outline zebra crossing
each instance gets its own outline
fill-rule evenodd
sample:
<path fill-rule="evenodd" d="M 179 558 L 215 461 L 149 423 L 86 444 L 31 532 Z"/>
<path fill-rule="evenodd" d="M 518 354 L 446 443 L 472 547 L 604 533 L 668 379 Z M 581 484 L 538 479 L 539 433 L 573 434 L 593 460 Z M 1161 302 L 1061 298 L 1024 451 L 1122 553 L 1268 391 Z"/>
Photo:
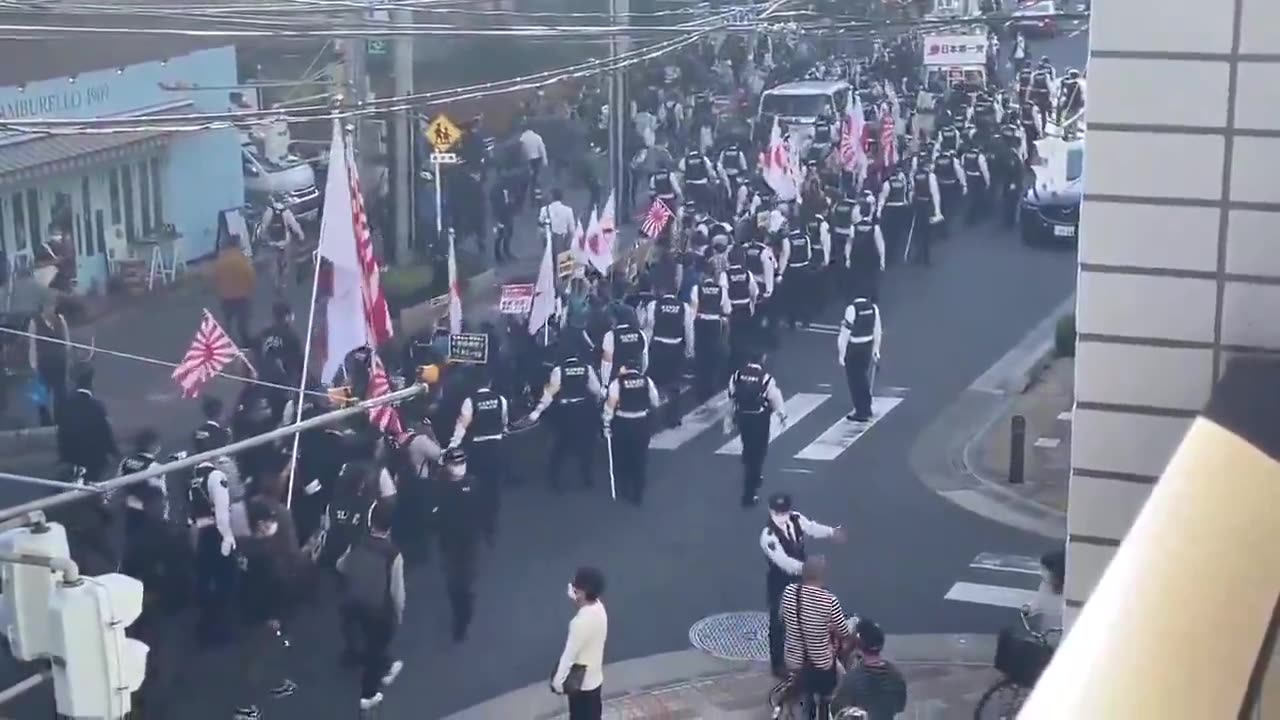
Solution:
<path fill-rule="evenodd" d="M 867 422 L 856 423 L 845 419 L 847 399 L 842 398 L 830 403 L 833 396 L 830 392 L 796 392 L 783 400 L 788 422 L 785 427 L 776 415 L 771 418 L 770 443 L 781 438 L 810 437 L 810 442 L 792 456 L 797 460 L 833 462 L 905 399 L 906 388 L 878 388 L 878 395 L 873 398 L 873 418 Z M 732 403 L 725 393 L 721 393 L 684 415 L 681 425 L 658 432 L 651 438 L 650 449 L 676 450 L 701 437 L 708 429 L 722 425 L 732 412 Z M 714 450 L 717 455 L 740 456 L 742 452 L 741 437 L 736 435 Z M 837 420 L 823 428 L 822 421 L 828 422 L 832 411 L 840 413 Z"/>
<path fill-rule="evenodd" d="M 1030 604 L 1035 597 L 1040 583 L 1040 565 L 1037 558 L 1026 556 L 984 552 L 979 554 L 970 562 L 962 580 L 954 583 L 943 598 L 952 601 L 1014 609 Z"/>

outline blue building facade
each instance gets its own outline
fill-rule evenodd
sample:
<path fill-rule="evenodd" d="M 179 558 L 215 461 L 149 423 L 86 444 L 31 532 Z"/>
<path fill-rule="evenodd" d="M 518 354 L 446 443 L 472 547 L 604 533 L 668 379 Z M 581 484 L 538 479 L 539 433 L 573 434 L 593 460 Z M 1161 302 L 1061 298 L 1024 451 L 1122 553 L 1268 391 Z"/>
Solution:
<path fill-rule="evenodd" d="M 234 128 L 177 132 L 160 128 L 109 134 L 22 134 L 0 125 L 0 248 L 10 275 L 33 262 L 35 250 L 50 241 L 62 257 L 75 255 L 75 293 L 103 293 L 119 261 L 131 258 L 149 259 L 154 247 L 188 261 L 215 253 L 219 212 L 243 205 L 244 193 L 239 134 Z M 238 82 L 235 48 L 231 46 L 199 50 L 161 60 L 86 71 L 79 74 L 0 88 L 0 122 L 14 125 L 41 120 L 116 117 L 141 118 L 200 112 L 224 112 L 231 108 L 231 90 Z"/>

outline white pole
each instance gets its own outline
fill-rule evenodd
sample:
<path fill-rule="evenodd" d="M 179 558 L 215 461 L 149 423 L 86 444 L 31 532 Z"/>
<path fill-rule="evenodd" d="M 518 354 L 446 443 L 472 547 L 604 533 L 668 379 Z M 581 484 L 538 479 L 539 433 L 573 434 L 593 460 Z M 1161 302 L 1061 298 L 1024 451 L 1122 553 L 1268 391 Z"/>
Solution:
<path fill-rule="evenodd" d="M 435 204 L 436 216 L 435 220 L 437 235 L 437 243 L 443 238 L 442 193 L 443 180 L 441 174 L 441 164 L 438 160 L 438 154 L 433 154 L 432 160 L 435 184 Z"/>
<path fill-rule="evenodd" d="M 613 501 L 617 501 L 616 485 L 614 465 L 613 451 L 611 439 L 611 433 L 605 435 L 607 449 L 609 473 L 610 483 L 611 497 Z"/>

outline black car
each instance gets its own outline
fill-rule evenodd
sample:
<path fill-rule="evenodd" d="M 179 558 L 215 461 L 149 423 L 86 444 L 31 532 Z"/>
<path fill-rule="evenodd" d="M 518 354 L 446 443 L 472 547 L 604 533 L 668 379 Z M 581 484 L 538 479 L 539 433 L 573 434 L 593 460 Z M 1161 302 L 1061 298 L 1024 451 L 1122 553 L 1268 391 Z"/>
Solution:
<path fill-rule="evenodd" d="M 1050 138 L 1037 144 L 1042 160 L 1034 169 L 1035 179 L 1022 198 L 1019 216 L 1022 240 L 1026 244 L 1057 243 L 1073 243 L 1077 241 L 1084 180 L 1084 140 L 1080 138 L 1068 140 Z"/>

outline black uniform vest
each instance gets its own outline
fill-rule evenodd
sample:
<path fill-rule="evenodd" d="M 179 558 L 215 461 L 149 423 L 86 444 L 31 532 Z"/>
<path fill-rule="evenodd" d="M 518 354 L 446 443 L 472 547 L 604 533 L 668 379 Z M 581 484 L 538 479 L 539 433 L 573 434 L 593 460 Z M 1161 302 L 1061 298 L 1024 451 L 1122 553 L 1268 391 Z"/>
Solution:
<path fill-rule="evenodd" d="M 766 246 L 758 241 L 752 241 L 747 244 L 745 249 L 746 259 L 746 268 L 752 274 L 758 276 L 762 276 L 764 272 L 764 267 L 762 257 L 763 252 Z"/>
<path fill-rule="evenodd" d="M 750 302 L 750 286 L 751 274 L 743 267 L 729 267 L 726 272 L 729 300 L 732 306 L 747 306 Z"/>
<path fill-rule="evenodd" d="M 700 153 L 691 153 L 685 157 L 685 178 L 687 182 L 694 183 L 700 183 L 706 181 L 708 177 L 704 156 Z"/>
<path fill-rule="evenodd" d="M 749 363 L 736 373 L 734 377 L 734 399 L 736 411 L 741 413 L 758 414 L 764 410 L 768 385 L 768 378 L 764 370 L 760 365 Z"/>
<path fill-rule="evenodd" d="M 907 184 L 905 176 L 901 173 L 896 173 L 888 178 L 888 192 L 885 202 L 886 206 L 898 206 L 905 205 L 907 201 Z"/>
<path fill-rule="evenodd" d="M 577 358 L 572 358 L 564 361 L 560 364 L 560 389 L 556 396 L 557 402 L 567 404 L 576 404 L 586 399 L 589 392 L 588 368 Z"/>
<path fill-rule="evenodd" d="M 963 155 L 962 161 L 965 172 L 967 176 L 978 178 L 982 175 L 980 161 L 982 156 L 980 152 L 974 149 L 971 149 Z"/>
<path fill-rule="evenodd" d="M 214 507 L 207 488 L 207 481 L 209 474 L 215 470 L 211 467 L 202 467 L 195 470 L 188 492 L 188 522 L 193 525 L 202 520 L 210 520 L 214 518 Z"/>
<path fill-rule="evenodd" d="M 924 170 L 916 171 L 913 179 L 914 183 L 914 199 L 917 204 L 932 204 L 932 189 L 930 179 L 930 173 Z"/>
<path fill-rule="evenodd" d="M 637 371 L 631 370 L 620 375 L 617 381 L 619 385 L 618 402 L 615 411 L 625 413 L 642 413 L 651 409 L 648 388 L 649 383 L 647 378 Z"/>
<path fill-rule="evenodd" d="M 497 392 L 487 388 L 482 388 L 474 393 L 471 398 L 472 408 L 472 419 L 468 429 L 468 438 L 474 440 L 501 437 L 504 431 L 502 407 L 502 398 Z"/>
<path fill-rule="evenodd" d="M 789 247 L 788 267 L 796 267 L 808 265 L 811 255 L 809 237 L 801 230 L 796 230 L 789 234 L 787 240 Z"/>
<path fill-rule="evenodd" d="M 874 305 L 869 301 L 861 299 L 853 301 L 852 305 L 855 312 L 855 319 L 849 327 L 851 334 L 851 344 L 870 342 L 874 335 L 876 311 Z"/>
<path fill-rule="evenodd" d="M 698 285 L 698 303 L 697 307 L 699 315 L 714 315 L 718 316 L 722 314 L 722 289 L 716 280 L 707 277 Z"/>
<path fill-rule="evenodd" d="M 655 307 L 654 327 L 653 334 L 655 339 L 660 338 L 673 341 L 683 339 L 685 319 L 685 307 L 674 295 L 666 295 L 659 300 Z"/>
<path fill-rule="evenodd" d="M 789 519 L 791 527 L 791 536 L 794 540 L 789 539 L 785 530 L 777 525 L 770 519 L 767 528 L 785 554 L 789 557 L 803 563 L 807 557 L 804 541 L 805 537 L 796 514 L 792 513 Z M 768 572 L 774 582 L 788 582 L 795 577 L 787 573 L 772 562 L 768 562 Z"/>
<path fill-rule="evenodd" d="M 848 230 L 853 225 L 853 213 L 855 205 L 852 201 L 845 199 L 836 203 L 831 212 L 830 221 L 830 225 L 834 231 Z"/>
<path fill-rule="evenodd" d="M 936 162 L 935 174 L 940 185 L 948 186 L 957 184 L 959 181 L 957 170 L 954 159 L 949 157 L 940 157 Z"/>
<path fill-rule="evenodd" d="M 614 342 L 613 355 L 615 368 L 624 366 L 634 369 L 639 370 L 644 348 L 644 339 L 640 332 L 629 324 L 623 323 L 614 328 Z"/>

